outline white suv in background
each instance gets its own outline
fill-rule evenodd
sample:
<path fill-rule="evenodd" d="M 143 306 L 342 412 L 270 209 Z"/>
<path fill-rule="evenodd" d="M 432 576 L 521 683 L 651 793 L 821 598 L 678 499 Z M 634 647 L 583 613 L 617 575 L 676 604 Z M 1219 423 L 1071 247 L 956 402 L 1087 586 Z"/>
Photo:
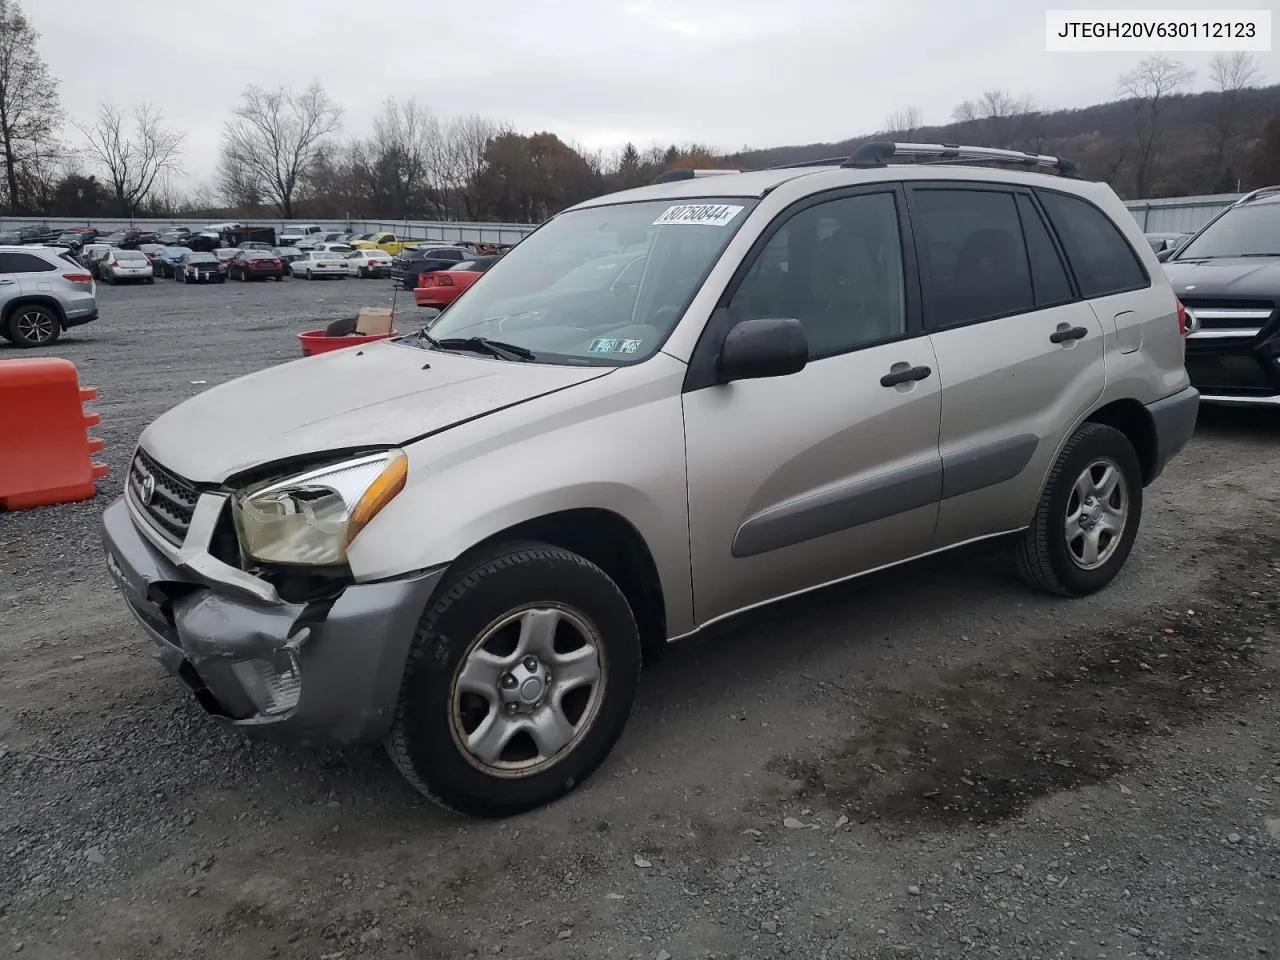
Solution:
<path fill-rule="evenodd" d="M 97 320 L 96 288 L 92 274 L 63 249 L 35 246 L 0 246 L 0 337 L 20 347 L 33 347 L 53 344 L 65 329 Z"/>

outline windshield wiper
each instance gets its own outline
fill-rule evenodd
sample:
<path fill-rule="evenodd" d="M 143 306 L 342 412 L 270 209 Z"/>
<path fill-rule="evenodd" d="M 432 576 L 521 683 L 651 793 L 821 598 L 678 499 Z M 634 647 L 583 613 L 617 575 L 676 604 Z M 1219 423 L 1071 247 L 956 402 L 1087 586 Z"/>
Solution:
<path fill-rule="evenodd" d="M 527 348 L 479 336 L 435 339 L 424 326 L 419 332 L 418 338 L 427 342 L 433 349 L 445 351 L 460 350 L 484 353 L 498 359 L 525 362 L 535 360 L 535 354 Z"/>
<path fill-rule="evenodd" d="M 1280 252 L 1258 252 L 1254 253 L 1244 253 L 1238 255 L 1243 258 L 1248 257 L 1280 257 Z"/>

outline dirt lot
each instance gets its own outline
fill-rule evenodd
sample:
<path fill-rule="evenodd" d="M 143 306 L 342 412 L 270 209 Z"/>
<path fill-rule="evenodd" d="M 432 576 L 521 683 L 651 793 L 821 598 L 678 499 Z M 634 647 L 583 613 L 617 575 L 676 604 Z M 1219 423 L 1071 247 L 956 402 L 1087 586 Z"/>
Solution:
<path fill-rule="evenodd" d="M 350 281 L 185 288 L 172 284 L 101 291 L 103 318 L 48 352 L 76 361 L 84 383 L 97 386 L 110 476 L 92 503 L 0 516 L 0 954 L 55 958 L 649 958 L 1242 958 L 1280 955 L 1280 641 L 1280 416 L 1204 412 L 1193 444 L 1149 493 L 1143 531 L 1127 571 L 1103 596 L 1067 603 L 1026 592 L 986 554 L 941 559 L 805 600 L 679 647 L 646 678 L 636 715 L 613 758 L 583 789 L 551 808 L 507 823 L 465 822 L 418 801 L 376 748 L 344 752 L 251 745 L 217 727 L 155 663 L 103 572 L 95 522 L 119 487 L 134 438 L 161 411 L 212 384 L 297 355 L 294 333 L 390 297 L 386 283 Z"/>

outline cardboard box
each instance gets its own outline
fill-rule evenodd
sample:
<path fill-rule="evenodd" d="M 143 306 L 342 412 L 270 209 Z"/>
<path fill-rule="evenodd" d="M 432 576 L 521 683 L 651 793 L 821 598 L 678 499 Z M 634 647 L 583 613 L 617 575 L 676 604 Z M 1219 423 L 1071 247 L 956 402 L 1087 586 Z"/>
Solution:
<path fill-rule="evenodd" d="M 365 307 L 360 310 L 357 318 L 356 331 L 367 335 L 391 333 L 393 327 L 393 318 L 391 308 L 383 308 Z"/>

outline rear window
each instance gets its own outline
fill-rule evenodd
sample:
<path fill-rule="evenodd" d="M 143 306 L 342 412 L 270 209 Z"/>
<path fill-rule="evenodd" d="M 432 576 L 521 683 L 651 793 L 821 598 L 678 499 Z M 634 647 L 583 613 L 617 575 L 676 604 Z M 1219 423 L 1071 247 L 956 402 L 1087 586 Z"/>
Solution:
<path fill-rule="evenodd" d="M 147 257 L 143 252 L 132 250 L 121 250 L 116 252 L 115 259 L 123 261 L 129 260 L 146 261 Z"/>

